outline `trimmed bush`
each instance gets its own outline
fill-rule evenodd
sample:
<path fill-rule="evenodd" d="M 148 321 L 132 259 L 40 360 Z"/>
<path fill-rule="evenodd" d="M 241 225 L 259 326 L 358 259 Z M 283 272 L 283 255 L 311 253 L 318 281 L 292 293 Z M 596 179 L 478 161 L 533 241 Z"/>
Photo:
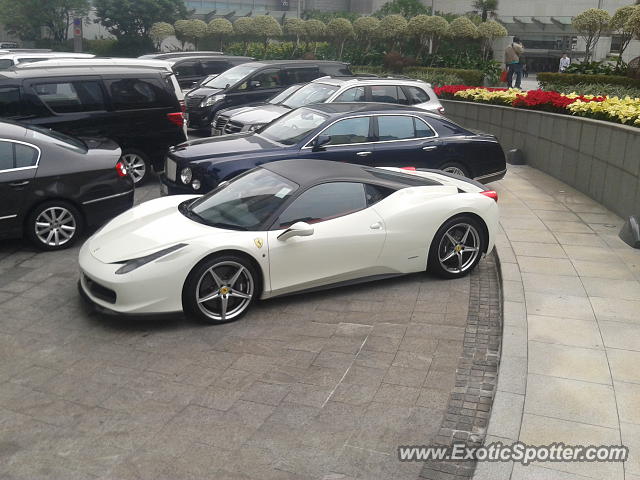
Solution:
<path fill-rule="evenodd" d="M 640 88 L 640 80 L 633 79 L 628 77 L 611 75 L 591 75 L 583 74 L 549 73 L 538 73 L 537 78 L 541 86 L 547 90 L 546 84 L 552 84 L 556 86 L 560 85 L 564 85 L 568 86 L 582 84 L 601 84 L 618 85 L 631 88 Z"/>

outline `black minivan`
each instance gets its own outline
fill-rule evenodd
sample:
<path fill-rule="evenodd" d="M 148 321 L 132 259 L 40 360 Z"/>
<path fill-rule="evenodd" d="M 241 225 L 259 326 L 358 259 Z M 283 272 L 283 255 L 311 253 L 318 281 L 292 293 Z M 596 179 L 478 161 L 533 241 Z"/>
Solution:
<path fill-rule="evenodd" d="M 172 68 L 182 89 L 190 89 L 195 87 L 203 80 L 211 75 L 217 75 L 237 65 L 243 64 L 255 60 L 251 57 L 217 55 L 195 56 L 176 57 L 161 59 L 172 64 Z"/>
<path fill-rule="evenodd" d="M 157 171 L 163 168 L 164 157 L 169 147 L 187 140 L 183 129 L 184 117 L 180 103 L 176 95 L 175 76 L 169 72 L 147 67 L 97 66 L 84 68 L 68 67 L 34 68 L 2 72 L 0 76 L 0 117 L 48 128 L 77 137 L 107 137 L 118 143 L 122 150 L 122 160 L 128 168 L 136 184 L 144 180 L 153 166 Z"/>
<path fill-rule="evenodd" d="M 210 80 L 206 81 L 185 95 L 185 99 L 189 122 L 188 126 L 206 133 L 210 134 L 214 116 L 221 109 L 262 101 L 280 92 L 291 85 L 299 83 L 305 83 L 323 76 L 350 76 L 352 73 L 347 63 L 331 61 L 282 60 L 284 61 L 261 61 L 241 64 L 230 69 Z"/>

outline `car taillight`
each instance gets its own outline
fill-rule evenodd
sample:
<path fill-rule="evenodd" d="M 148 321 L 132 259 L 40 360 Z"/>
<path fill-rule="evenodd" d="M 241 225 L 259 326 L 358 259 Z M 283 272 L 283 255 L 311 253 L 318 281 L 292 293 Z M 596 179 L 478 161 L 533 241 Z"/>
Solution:
<path fill-rule="evenodd" d="M 437 108 L 437 111 L 442 115 L 444 115 L 445 111 L 444 107 L 441 106 Z"/>
<path fill-rule="evenodd" d="M 487 191 L 480 192 L 481 194 L 490 198 L 497 202 L 498 202 L 498 193 L 495 191 L 491 190 L 487 190 Z"/>
<path fill-rule="evenodd" d="M 400 167 L 403 169 L 412 171 L 416 171 L 416 167 L 410 166 L 406 166 L 404 167 Z"/>
<path fill-rule="evenodd" d="M 115 168 L 117 173 L 119 177 L 126 177 L 128 173 L 126 165 L 121 161 L 117 161 Z"/>
<path fill-rule="evenodd" d="M 184 116 L 182 112 L 179 112 L 175 113 L 168 113 L 167 116 L 168 120 L 172 123 L 180 127 L 182 127 L 184 123 Z"/>

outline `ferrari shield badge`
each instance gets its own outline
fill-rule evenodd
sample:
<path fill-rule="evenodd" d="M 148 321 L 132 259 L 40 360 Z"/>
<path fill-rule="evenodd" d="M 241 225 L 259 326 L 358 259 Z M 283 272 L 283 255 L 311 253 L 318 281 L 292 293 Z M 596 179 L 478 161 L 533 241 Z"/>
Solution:
<path fill-rule="evenodd" d="M 263 244 L 263 239 L 261 238 L 255 238 L 254 241 L 255 244 L 258 249 L 262 248 Z"/>

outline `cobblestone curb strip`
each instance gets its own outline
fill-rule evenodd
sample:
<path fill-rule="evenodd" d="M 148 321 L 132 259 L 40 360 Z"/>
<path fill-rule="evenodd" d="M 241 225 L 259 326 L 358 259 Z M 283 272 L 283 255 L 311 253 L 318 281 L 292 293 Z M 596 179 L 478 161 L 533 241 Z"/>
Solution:
<path fill-rule="evenodd" d="M 491 409 L 497 386 L 497 374 L 502 334 L 502 308 L 498 261 L 495 253 L 488 256 L 471 275 L 468 317 L 465 331 L 463 352 L 456 370 L 455 387 L 450 395 L 445 416 L 435 440 L 436 444 L 450 446 L 456 443 L 463 443 L 469 447 L 478 447 L 484 444 Z M 432 460 L 425 462 L 420 478 L 428 480 L 451 480 L 472 478 L 476 465 L 476 461 L 439 461 Z"/>

